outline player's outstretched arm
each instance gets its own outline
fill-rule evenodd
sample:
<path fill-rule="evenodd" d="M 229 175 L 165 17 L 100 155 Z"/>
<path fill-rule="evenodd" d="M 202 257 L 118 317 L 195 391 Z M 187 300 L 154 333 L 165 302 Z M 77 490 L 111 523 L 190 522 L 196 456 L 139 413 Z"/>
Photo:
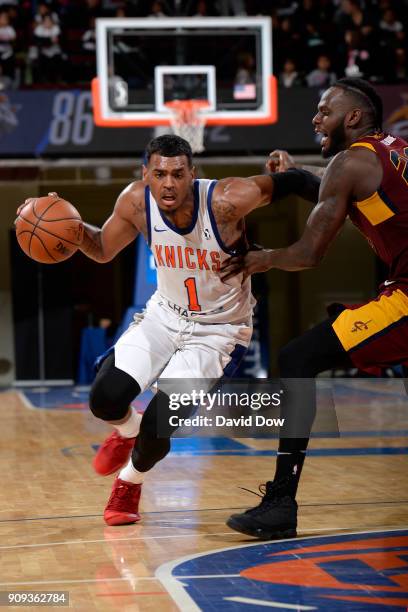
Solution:
<path fill-rule="evenodd" d="M 320 189 L 319 202 L 310 214 L 304 231 L 300 239 L 289 247 L 280 249 L 265 249 L 257 251 L 250 251 L 243 259 L 231 258 L 222 271 L 222 279 L 226 280 L 239 272 L 243 271 L 245 276 L 275 268 L 290 271 L 297 271 L 315 267 L 321 260 L 346 219 L 348 208 L 348 203 L 354 188 L 354 184 L 358 177 L 355 163 L 350 156 L 349 152 L 344 152 L 337 155 L 328 167 Z"/>
<path fill-rule="evenodd" d="M 320 180 L 312 174 L 306 171 L 297 169 L 290 169 L 286 172 L 253 176 L 246 178 L 231 177 L 220 180 L 215 189 L 213 199 L 213 208 L 219 218 L 227 222 L 240 219 L 255 209 L 269 204 L 290 194 L 298 195 L 313 202 L 317 202 L 320 184 Z"/>
<path fill-rule="evenodd" d="M 273 181 L 269 175 L 260 175 L 246 178 L 233 177 L 222 179 L 218 182 L 214 191 L 212 203 L 213 209 L 219 219 L 225 222 L 237 221 L 255 209 L 270 203 L 273 196 Z"/>
<path fill-rule="evenodd" d="M 134 184 L 131 184 L 120 194 L 117 200 L 113 211 L 111 215 L 104 224 L 102 228 L 95 227 L 84 222 L 84 238 L 80 250 L 90 258 L 100 263 L 105 263 L 110 261 L 124 248 L 135 239 L 139 232 L 132 219 L 132 213 L 134 209 Z"/>

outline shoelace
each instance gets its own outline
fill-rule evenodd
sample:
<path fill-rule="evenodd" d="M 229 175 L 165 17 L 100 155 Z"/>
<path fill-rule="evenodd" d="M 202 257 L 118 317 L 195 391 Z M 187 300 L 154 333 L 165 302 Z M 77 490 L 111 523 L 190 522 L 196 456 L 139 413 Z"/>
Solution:
<path fill-rule="evenodd" d="M 277 487 L 271 486 L 267 496 L 267 488 L 268 488 L 266 483 L 263 483 L 258 486 L 259 493 L 251 490 L 244 487 L 238 487 L 241 489 L 251 493 L 257 496 L 262 498 L 259 504 L 253 508 L 249 509 L 245 512 L 246 514 L 257 515 L 269 510 L 273 506 L 276 504 L 276 500 L 279 499 L 277 495 L 274 495 L 274 488 L 276 492 Z"/>
<path fill-rule="evenodd" d="M 261 483 L 258 488 L 259 492 L 258 494 L 257 492 L 247 488 L 239 486 L 238 488 L 251 493 L 259 497 L 264 497 L 266 493 L 266 483 Z"/>
<path fill-rule="evenodd" d="M 115 444 L 114 453 L 124 445 L 129 443 L 130 438 L 127 438 L 119 435 L 115 433 L 113 438 L 115 440 Z M 105 440 L 102 446 L 104 447 L 108 447 L 111 445 L 112 441 L 112 436 L 111 436 Z"/>
<path fill-rule="evenodd" d="M 108 504 L 110 510 L 116 510 L 123 511 L 123 502 L 137 504 L 140 494 L 140 489 L 137 485 L 131 484 L 120 484 L 112 493 L 111 497 Z M 128 507 L 125 511 L 129 511 Z M 137 512 L 136 508 L 134 511 Z"/>

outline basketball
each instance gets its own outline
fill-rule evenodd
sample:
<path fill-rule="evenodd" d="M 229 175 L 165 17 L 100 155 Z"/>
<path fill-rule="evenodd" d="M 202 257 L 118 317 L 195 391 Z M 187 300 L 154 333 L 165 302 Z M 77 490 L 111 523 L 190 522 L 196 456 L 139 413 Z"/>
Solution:
<path fill-rule="evenodd" d="M 72 204 L 56 195 L 51 195 L 32 199 L 20 212 L 15 224 L 18 243 L 26 255 L 38 262 L 50 264 L 64 261 L 73 255 L 81 244 L 83 237 L 83 223 L 79 213 Z"/>

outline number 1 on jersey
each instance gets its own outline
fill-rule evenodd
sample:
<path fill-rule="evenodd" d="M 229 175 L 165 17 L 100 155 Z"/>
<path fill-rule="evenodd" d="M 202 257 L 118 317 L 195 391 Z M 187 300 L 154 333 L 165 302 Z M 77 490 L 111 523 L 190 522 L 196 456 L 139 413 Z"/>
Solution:
<path fill-rule="evenodd" d="M 198 301 L 197 289 L 196 285 L 196 281 L 194 277 L 189 277 L 183 282 L 187 290 L 189 304 L 188 305 L 188 310 L 197 312 L 201 311 L 201 307 Z"/>

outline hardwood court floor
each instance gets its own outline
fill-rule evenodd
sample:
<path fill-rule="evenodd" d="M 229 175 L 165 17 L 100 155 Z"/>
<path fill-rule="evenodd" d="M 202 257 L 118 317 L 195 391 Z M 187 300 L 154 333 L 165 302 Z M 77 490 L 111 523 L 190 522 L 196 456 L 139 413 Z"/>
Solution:
<path fill-rule="evenodd" d="M 145 482 L 142 503 L 143 521 L 138 525 L 123 527 L 105 527 L 102 514 L 114 477 L 100 478 L 92 472 L 91 462 L 95 445 L 101 442 L 109 430 L 84 410 L 44 410 L 30 407 L 19 392 L 11 390 L 0 393 L 0 412 L 2 489 L 0 512 L 0 590 L 69 591 L 72 608 L 79 610 L 168 611 L 179 609 L 154 573 L 163 563 L 200 552 L 242 545 L 255 541 L 227 529 L 225 520 L 231 512 L 255 505 L 258 498 L 237 487 L 257 488 L 257 484 L 272 478 L 275 460 L 272 454 L 277 442 L 264 439 L 241 439 L 235 444 L 198 450 L 184 450 L 182 445 L 153 470 Z M 345 438 L 313 438 L 299 493 L 299 535 L 304 536 L 399 528 L 407 526 L 408 504 L 407 453 L 408 417 L 405 405 L 396 403 L 393 395 L 381 397 L 370 409 L 364 397 L 356 406 L 356 395 L 352 391 L 343 403 L 342 428 L 348 432 Z"/>

